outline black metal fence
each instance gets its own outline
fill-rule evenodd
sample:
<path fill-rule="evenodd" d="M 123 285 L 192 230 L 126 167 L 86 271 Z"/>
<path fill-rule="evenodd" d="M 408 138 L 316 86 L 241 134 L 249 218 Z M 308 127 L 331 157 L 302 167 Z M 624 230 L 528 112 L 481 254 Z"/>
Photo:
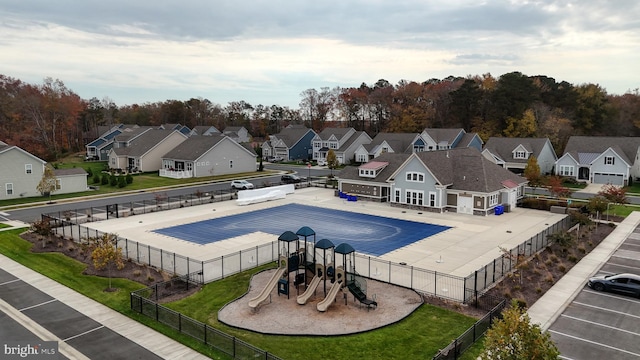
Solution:
<path fill-rule="evenodd" d="M 494 320 L 500 318 L 502 310 L 506 307 L 507 301 L 503 300 L 482 318 L 475 323 L 461 335 L 450 343 L 448 346 L 438 352 L 433 358 L 433 360 L 457 360 L 464 351 L 465 351 L 481 338 L 492 325 Z"/>
<path fill-rule="evenodd" d="M 280 358 L 268 352 L 258 348 L 233 336 L 216 329 L 206 324 L 181 314 L 158 303 L 160 289 L 166 288 L 168 285 L 173 286 L 172 280 L 167 282 L 158 283 L 146 288 L 130 293 L 131 310 L 142 314 L 170 327 L 236 359 L 251 359 L 280 360 Z M 198 282 L 193 279 L 198 277 L 197 273 L 178 278 L 187 284 Z"/>
<path fill-rule="evenodd" d="M 571 221 L 568 216 L 551 225 L 539 233 L 511 249 L 506 253 L 496 258 L 491 262 L 466 277 L 464 289 L 473 289 L 473 292 L 466 292 L 464 302 L 472 301 L 476 294 L 480 293 L 501 279 L 507 274 L 515 270 L 520 261 L 529 257 L 548 246 L 550 241 L 548 236 L 561 231 L 565 231 L 570 227 Z"/>

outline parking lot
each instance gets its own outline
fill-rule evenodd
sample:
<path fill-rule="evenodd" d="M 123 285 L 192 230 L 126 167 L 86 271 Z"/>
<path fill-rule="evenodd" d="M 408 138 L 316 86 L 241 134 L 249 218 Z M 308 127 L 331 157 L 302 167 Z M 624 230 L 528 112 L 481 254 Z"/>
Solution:
<path fill-rule="evenodd" d="M 638 324 L 640 320 L 640 299 L 634 297 L 608 292 L 598 292 L 588 287 L 586 285 L 551 326 L 548 330 L 561 353 L 561 359 L 640 359 L 640 328 Z M 640 226 L 634 230 L 595 275 L 608 275 L 620 273 L 631 273 L 640 274 Z"/>

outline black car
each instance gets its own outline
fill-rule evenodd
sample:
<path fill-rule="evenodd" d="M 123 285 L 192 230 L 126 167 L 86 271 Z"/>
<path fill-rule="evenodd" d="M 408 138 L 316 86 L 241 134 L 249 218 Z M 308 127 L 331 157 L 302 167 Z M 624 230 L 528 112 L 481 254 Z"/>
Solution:
<path fill-rule="evenodd" d="M 588 282 L 589 287 L 597 291 L 610 291 L 640 297 L 640 276 L 638 275 L 626 273 L 610 275 L 603 275 L 590 278 Z"/>
<path fill-rule="evenodd" d="M 286 175 L 282 175 L 281 180 L 282 183 L 287 184 L 292 184 L 299 183 L 303 180 L 300 177 L 294 174 L 284 174 Z"/>

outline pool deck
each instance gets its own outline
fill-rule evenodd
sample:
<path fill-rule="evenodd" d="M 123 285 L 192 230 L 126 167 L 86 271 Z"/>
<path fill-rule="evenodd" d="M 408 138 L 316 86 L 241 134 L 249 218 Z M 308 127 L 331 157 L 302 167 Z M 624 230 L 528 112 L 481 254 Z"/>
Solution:
<path fill-rule="evenodd" d="M 90 228 L 105 232 L 114 233 L 122 237 L 191 258 L 203 261 L 244 250 L 277 240 L 277 235 L 258 232 L 204 245 L 193 243 L 156 233 L 152 230 L 231 215 L 293 203 L 368 214 L 413 221 L 447 226 L 451 229 L 382 255 L 381 259 L 459 276 L 466 276 L 490 262 L 501 254 L 500 247 L 511 249 L 562 219 L 565 215 L 535 210 L 516 208 L 511 212 L 502 215 L 478 216 L 450 213 L 432 213 L 393 207 L 388 204 L 363 201 L 352 202 L 336 197 L 333 190 L 320 188 L 303 188 L 283 199 L 244 206 L 238 206 L 234 200 L 159 212 L 85 224 Z M 282 230 L 296 232 L 298 228 Z M 322 234 L 317 234 L 318 238 L 323 238 Z"/>

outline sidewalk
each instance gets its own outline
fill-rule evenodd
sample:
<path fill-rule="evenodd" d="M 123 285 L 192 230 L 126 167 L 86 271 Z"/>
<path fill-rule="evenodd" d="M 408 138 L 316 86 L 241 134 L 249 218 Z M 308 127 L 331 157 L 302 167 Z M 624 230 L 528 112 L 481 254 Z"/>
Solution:
<path fill-rule="evenodd" d="M 205 356 L 166 336 L 131 319 L 32 270 L 0 254 L 0 268 L 24 282 L 43 292 L 87 317 L 99 323 L 105 328 L 109 329 L 131 342 L 136 344 L 149 351 L 148 356 L 152 353 L 163 359 L 209 359 Z M 48 334 L 44 340 L 59 342 L 60 350 L 71 358 L 81 358 L 77 350 L 70 346 L 69 341 L 63 341 L 59 338 L 47 332 L 37 331 L 49 320 L 43 319 L 34 320 L 24 316 L 20 319 L 21 311 L 4 306 L 5 312 L 8 311 L 18 318 L 21 325 L 42 337 L 44 333 Z M 111 344 L 107 342 L 94 345 L 100 346 L 103 353 L 109 354 Z"/>
<path fill-rule="evenodd" d="M 613 232 L 606 238 L 592 251 L 579 262 L 548 291 L 527 310 L 532 323 L 539 324 L 544 332 L 553 324 L 558 317 L 584 287 L 589 277 L 593 276 L 611 256 L 615 251 L 627 238 L 640 223 L 640 212 L 632 212 L 623 222 L 619 224 Z"/>

